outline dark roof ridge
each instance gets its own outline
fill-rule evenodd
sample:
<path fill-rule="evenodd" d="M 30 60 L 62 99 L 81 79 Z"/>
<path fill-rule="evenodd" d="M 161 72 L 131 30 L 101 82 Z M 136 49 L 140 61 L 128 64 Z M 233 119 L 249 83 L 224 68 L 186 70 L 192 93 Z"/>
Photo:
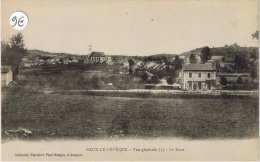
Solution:
<path fill-rule="evenodd" d="M 215 71 L 217 70 L 215 66 L 208 64 L 186 64 L 184 65 L 183 66 L 183 71 Z"/>
<path fill-rule="evenodd" d="M 104 52 L 97 52 L 93 51 L 89 56 L 90 57 L 105 57 L 105 56 Z"/>

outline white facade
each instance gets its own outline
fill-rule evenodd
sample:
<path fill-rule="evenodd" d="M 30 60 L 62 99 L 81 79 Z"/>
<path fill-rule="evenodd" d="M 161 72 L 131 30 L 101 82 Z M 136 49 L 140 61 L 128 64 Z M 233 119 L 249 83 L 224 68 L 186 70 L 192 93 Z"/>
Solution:
<path fill-rule="evenodd" d="M 8 71 L 4 70 L 3 69 L 2 67 L 1 76 L 1 82 L 2 86 L 8 86 L 11 81 L 13 81 L 13 73 L 10 67 Z"/>
<path fill-rule="evenodd" d="M 112 58 L 110 56 L 106 56 L 103 52 L 91 52 L 91 54 L 87 56 L 86 60 L 84 61 L 89 62 L 100 62 L 98 63 L 107 62 L 112 62 Z"/>
<path fill-rule="evenodd" d="M 196 68 L 192 69 L 190 68 L 184 69 L 179 73 L 180 81 L 182 86 L 182 90 L 211 90 L 215 89 L 215 85 L 211 82 L 215 82 L 216 80 L 216 71 L 214 67 L 211 67 L 211 65 L 205 64 L 197 64 L 199 67 L 200 68 L 196 67 L 196 63 L 190 66 Z M 204 66 L 206 67 L 203 67 Z"/>
<path fill-rule="evenodd" d="M 89 61 L 92 62 L 102 62 L 106 61 L 107 62 L 111 62 L 112 60 L 110 56 L 102 56 L 98 57 L 89 57 Z"/>
<path fill-rule="evenodd" d="M 32 63 L 30 62 L 24 62 L 24 67 L 31 67 L 32 65 Z"/>

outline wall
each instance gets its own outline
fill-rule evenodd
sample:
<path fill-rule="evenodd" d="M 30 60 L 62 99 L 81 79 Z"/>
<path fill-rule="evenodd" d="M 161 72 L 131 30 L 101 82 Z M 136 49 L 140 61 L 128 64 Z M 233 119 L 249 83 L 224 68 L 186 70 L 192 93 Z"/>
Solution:
<path fill-rule="evenodd" d="M 2 73 L 1 76 L 1 84 L 5 86 L 9 86 L 8 85 L 13 79 L 13 74 L 11 69 L 8 73 Z"/>
<path fill-rule="evenodd" d="M 191 80 L 198 81 L 205 81 L 207 79 L 216 79 L 216 72 L 204 71 L 184 71 L 184 76 L 185 80 L 189 80 L 193 81 Z M 201 73 L 201 78 L 198 77 L 198 73 Z M 190 73 L 192 73 L 192 77 L 190 79 L 189 74 Z M 210 78 L 208 78 L 208 73 L 210 73 Z"/>
<path fill-rule="evenodd" d="M 186 86 L 186 83 L 189 81 L 199 82 L 203 82 L 205 83 L 202 83 L 202 87 L 204 87 L 204 85 L 205 85 L 205 89 L 208 89 L 209 88 L 207 84 L 206 85 L 205 82 L 206 80 L 216 79 L 216 72 L 214 71 L 183 71 L 185 72 L 181 72 L 179 76 L 182 78 L 181 81 L 182 89 L 184 90 Z M 189 77 L 189 73 L 192 73 L 192 77 Z M 195 83 L 192 83 L 191 91 L 192 89 L 193 91 L 193 84 Z M 208 73 L 210 73 L 210 78 L 208 78 Z M 201 73 L 201 77 L 198 76 L 199 73 Z"/>

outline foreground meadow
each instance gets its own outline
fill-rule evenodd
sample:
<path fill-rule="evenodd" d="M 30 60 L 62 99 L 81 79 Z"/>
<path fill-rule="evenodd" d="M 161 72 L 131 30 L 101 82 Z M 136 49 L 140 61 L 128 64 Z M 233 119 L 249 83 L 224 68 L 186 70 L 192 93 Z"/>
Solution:
<path fill-rule="evenodd" d="M 201 98 L 193 99 L 186 99 L 152 98 L 151 97 L 141 98 L 114 97 L 82 95 L 54 94 L 22 93 L 14 92 L 2 93 L 2 135 L 3 139 L 9 138 L 8 131 L 22 128 L 33 132 L 26 136 L 21 135 L 16 138 L 35 139 L 42 139 L 46 140 L 59 138 L 70 139 L 74 138 L 89 139 L 95 139 L 100 138 L 104 139 L 125 138 L 148 138 L 171 137 L 179 137 L 191 139 L 230 138 L 249 138 L 258 136 L 258 99 L 205 99 Z"/>

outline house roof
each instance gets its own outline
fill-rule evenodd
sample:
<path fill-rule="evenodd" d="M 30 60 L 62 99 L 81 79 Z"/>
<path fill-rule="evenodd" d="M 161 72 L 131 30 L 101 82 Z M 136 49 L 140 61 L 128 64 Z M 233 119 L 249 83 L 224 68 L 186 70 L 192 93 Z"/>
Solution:
<path fill-rule="evenodd" d="M 187 65 L 183 65 L 183 71 L 215 71 L 216 69 L 216 67 L 209 64 L 185 64 Z"/>
<path fill-rule="evenodd" d="M 143 72 L 149 76 L 147 77 L 150 77 L 155 76 L 153 74 L 148 72 L 149 71 L 145 71 Z"/>
<path fill-rule="evenodd" d="M 104 52 L 92 52 L 89 57 L 105 57 L 105 56 Z"/>
<path fill-rule="evenodd" d="M 1 66 L 1 73 L 7 73 L 11 70 L 11 66 Z"/>

